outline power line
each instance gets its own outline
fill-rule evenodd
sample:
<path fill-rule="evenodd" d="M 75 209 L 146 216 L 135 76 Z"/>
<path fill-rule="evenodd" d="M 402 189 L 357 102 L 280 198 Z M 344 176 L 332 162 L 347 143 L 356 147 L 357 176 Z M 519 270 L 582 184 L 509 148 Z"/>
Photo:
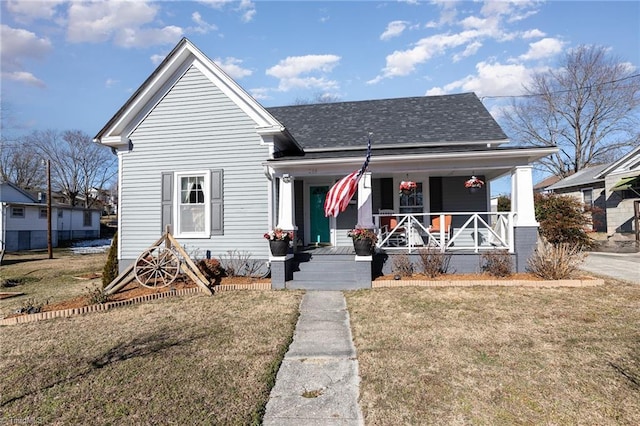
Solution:
<path fill-rule="evenodd" d="M 547 93 L 530 94 L 516 95 L 495 95 L 481 96 L 479 100 L 483 101 L 486 99 L 517 98 L 527 98 L 541 96 L 549 94 L 559 94 L 566 93 L 583 90 L 590 89 L 597 87 L 615 83 L 627 80 L 634 78 L 640 77 L 640 73 L 614 80 L 609 81 L 592 85 L 579 87 L 577 88 L 554 91 Z"/>

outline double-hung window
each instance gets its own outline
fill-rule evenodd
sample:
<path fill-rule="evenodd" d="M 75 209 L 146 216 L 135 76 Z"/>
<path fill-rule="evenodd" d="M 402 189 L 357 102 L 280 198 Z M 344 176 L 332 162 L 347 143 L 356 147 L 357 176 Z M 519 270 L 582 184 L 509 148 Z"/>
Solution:
<path fill-rule="evenodd" d="M 176 219 L 175 223 L 176 227 L 175 232 L 178 236 L 187 237 L 207 237 L 210 233 L 210 180 L 208 171 L 198 172 L 176 173 L 176 180 L 175 184 L 176 192 Z"/>

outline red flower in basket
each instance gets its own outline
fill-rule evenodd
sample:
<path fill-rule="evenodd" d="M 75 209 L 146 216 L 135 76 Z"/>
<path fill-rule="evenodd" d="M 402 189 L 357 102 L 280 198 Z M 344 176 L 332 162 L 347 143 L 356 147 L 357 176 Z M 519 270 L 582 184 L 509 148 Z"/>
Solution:
<path fill-rule="evenodd" d="M 465 182 L 465 188 L 481 188 L 484 184 L 484 182 L 476 177 L 477 176 L 472 176 L 470 179 Z"/>

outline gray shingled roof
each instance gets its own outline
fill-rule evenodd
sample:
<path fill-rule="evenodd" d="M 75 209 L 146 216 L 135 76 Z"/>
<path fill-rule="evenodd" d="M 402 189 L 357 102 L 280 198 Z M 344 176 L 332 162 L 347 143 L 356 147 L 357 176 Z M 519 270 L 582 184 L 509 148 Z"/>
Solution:
<path fill-rule="evenodd" d="M 603 170 L 610 165 L 608 164 L 604 164 L 585 168 L 547 187 L 546 189 L 552 190 L 585 185 L 604 181 L 604 178 L 594 178 Z"/>
<path fill-rule="evenodd" d="M 463 94 L 332 103 L 266 108 L 270 113 L 287 128 L 290 133 L 305 150 L 314 149 L 329 149 L 365 146 L 368 133 L 373 132 L 372 142 L 378 146 L 440 144 L 444 145 L 483 142 L 505 142 L 507 138 L 505 134 L 474 93 Z"/>

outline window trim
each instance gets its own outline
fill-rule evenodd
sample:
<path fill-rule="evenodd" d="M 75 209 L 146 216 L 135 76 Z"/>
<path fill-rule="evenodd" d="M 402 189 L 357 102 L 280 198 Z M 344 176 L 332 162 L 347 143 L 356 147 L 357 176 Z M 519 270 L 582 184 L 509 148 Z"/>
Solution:
<path fill-rule="evenodd" d="M 211 194 L 211 170 L 192 170 L 194 171 L 174 172 L 173 205 L 173 215 L 174 219 L 172 228 L 174 233 L 177 238 L 209 238 L 211 231 L 211 204 L 210 200 Z M 204 213 L 204 230 L 201 232 L 183 232 L 181 229 L 181 218 L 180 214 L 181 198 L 181 179 L 187 177 L 203 177 Z"/>
<path fill-rule="evenodd" d="M 83 227 L 92 227 L 93 225 L 93 212 L 90 210 L 85 210 L 83 213 Z M 87 218 L 89 219 L 87 222 Z"/>
<path fill-rule="evenodd" d="M 13 218 L 20 219 L 24 219 L 26 216 L 26 211 L 24 206 L 11 206 L 10 217 Z M 22 213 L 20 214 L 16 214 L 14 210 L 19 209 Z"/>

